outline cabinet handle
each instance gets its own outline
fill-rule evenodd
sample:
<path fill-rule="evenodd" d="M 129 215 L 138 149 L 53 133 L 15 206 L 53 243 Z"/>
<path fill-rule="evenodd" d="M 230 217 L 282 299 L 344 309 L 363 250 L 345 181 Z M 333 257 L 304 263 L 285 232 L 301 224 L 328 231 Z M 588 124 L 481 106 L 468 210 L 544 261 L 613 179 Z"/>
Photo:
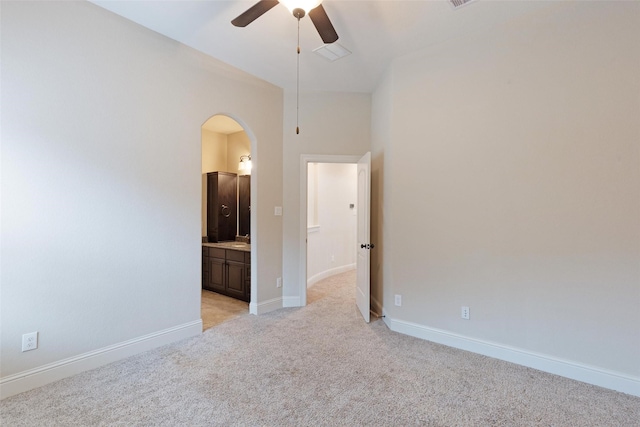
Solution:
<path fill-rule="evenodd" d="M 223 204 L 221 207 L 221 214 L 226 218 L 228 218 L 229 217 L 231 212 L 230 208 L 226 205 Z"/>

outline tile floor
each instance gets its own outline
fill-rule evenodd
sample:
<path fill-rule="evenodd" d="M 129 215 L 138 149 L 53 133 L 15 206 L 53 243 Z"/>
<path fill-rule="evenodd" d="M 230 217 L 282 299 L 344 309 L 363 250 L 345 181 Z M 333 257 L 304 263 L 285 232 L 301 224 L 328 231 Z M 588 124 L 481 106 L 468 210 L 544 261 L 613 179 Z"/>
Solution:
<path fill-rule="evenodd" d="M 203 323 L 203 331 L 240 315 L 248 313 L 249 303 L 215 293 L 210 291 L 202 290 L 201 311 L 201 315 Z"/>

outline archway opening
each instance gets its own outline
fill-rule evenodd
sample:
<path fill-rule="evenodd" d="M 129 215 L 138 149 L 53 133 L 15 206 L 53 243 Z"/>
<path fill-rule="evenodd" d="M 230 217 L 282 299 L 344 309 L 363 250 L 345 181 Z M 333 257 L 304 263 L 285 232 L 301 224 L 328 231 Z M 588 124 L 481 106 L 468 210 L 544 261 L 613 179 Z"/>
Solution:
<path fill-rule="evenodd" d="M 228 115 L 218 114 L 208 119 L 202 126 L 201 132 L 202 144 L 202 218 L 201 223 L 202 245 L 202 289 L 201 312 L 204 331 L 236 316 L 247 313 L 251 296 L 251 149 L 252 141 L 245 129 L 238 121 Z"/>

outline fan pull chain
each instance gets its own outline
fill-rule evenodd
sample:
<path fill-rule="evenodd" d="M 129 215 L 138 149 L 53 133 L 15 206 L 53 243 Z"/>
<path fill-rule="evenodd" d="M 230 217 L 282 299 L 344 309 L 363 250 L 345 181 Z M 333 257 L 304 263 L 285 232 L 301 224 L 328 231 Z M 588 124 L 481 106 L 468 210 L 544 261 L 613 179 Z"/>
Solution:
<path fill-rule="evenodd" d="M 301 52 L 300 45 L 300 17 L 298 14 L 297 19 L 298 23 L 297 56 L 297 89 L 296 94 L 297 98 L 296 103 L 296 134 L 299 134 L 299 98 L 300 64 L 300 50 Z"/>

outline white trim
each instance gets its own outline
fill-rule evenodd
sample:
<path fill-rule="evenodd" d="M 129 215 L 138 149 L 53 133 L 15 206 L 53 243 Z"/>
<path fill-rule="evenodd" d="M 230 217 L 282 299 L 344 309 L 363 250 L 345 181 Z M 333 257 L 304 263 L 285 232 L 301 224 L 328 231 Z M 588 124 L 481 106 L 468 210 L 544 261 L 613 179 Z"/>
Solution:
<path fill-rule="evenodd" d="M 314 225 L 312 226 L 308 226 L 307 229 L 307 234 L 316 233 L 320 231 L 320 225 Z"/>
<path fill-rule="evenodd" d="M 391 320 L 383 306 L 382 311 L 382 319 L 385 324 L 390 330 L 398 332 L 398 331 L 393 329 L 391 325 Z"/>
<path fill-rule="evenodd" d="M 300 301 L 300 297 L 296 296 L 284 296 L 283 299 L 283 307 L 299 307 L 301 306 Z"/>
<path fill-rule="evenodd" d="M 5 377 L 0 380 L 0 400 L 59 380 L 89 370 L 174 342 L 202 334 L 202 320 L 198 320 L 142 336 L 102 348 Z"/>
<path fill-rule="evenodd" d="M 633 395 L 640 396 L 640 377 L 634 377 L 620 373 L 546 355 L 491 342 L 468 337 L 446 331 L 428 327 L 410 322 L 389 318 L 383 310 L 385 323 L 393 331 L 456 348 L 480 354 L 525 366 L 572 379 Z"/>
<path fill-rule="evenodd" d="M 297 296 L 299 299 L 299 306 L 306 306 L 307 300 L 307 232 L 308 219 L 307 215 L 308 173 L 308 163 L 346 163 L 357 164 L 361 157 L 356 155 L 318 155 L 302 154 L 300 157 L 300 206 L 299 239 L 299 276 L 297 292 Z M 296 291 L 295 288 L 290 291 Z"/>
<path fill-rule="evenodd" d="M 262 302 L 258 303 L 252 302 L 249 304 L 249 308 L 250 314 L 259 315 L 263 314 L 279 309 L 283 307 L 283 300 L 281 296 L 277 298 L 272 299 Z"/>
<path fill-rule="evenodd" d="M 322 280 L 329 277 L 352 270 L 356 269 L 356 263 L 351 263 L 353 264 L 349 264 L 342 266 L 336 267 L 319 273 L 313 276 L 307 280 L 307 288 Z"/>

